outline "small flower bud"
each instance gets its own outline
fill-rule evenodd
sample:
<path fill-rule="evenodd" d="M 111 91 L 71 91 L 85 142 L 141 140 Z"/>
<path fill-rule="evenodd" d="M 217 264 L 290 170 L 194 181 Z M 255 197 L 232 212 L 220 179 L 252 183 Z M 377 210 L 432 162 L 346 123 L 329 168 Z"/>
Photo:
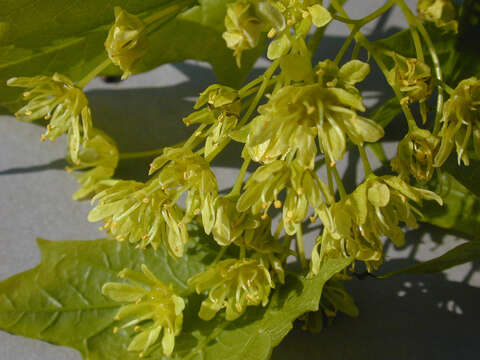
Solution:
<path fill-rule="evenodd" d="M 136 62 L 146 54 L 147 50 L 147 41 L 145 25 L 138 17 L 127 12 L 119 7 L 114 7 L 115 17 L 115 23 L 111 28 L 105 43 L 105 47 L 109 57 L 113 63 L 121 68 L 124 73 L 122 79 L 128 78 L 132 73 L 132 69 Z"/>

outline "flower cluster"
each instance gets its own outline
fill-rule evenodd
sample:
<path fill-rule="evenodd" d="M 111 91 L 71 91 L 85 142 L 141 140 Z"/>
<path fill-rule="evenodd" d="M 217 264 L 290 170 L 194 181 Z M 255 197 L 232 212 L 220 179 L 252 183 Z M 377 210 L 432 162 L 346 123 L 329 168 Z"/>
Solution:
<path fill-rule="evenodd" d="M 133 285 L 126 283 L 117 283 L 107 282 L 102 289 L 102 293 L 117 302 L 128 303 L 120 308 L 114 319 L 120 321 L 127 319 L 126 323 L 121 326 L 122 329 L 133 326 L 138 333 L 128 346 L 128 351 L 140 352 L 140 357 L 145 356 L 149 348 L 156 343 L 163 331 L 161 346 L 164 354 L 168 356 L 172 354 L 175 344 L 175 336 L 181 332 L 185 304 L 183 298 L 175 294 L 171 286 L 164 285 L 146 266 L 141 265 L 142 272 L 125 269 L 119 273 L 119 277 L 128 279 Z M 114 327 L 114 334 L 118 331 L 119 327 Z"/>
<path fill-rule="evenodd" d="M 267 268 L 255 259 L 245 259 L 241 260 L 233 259 L 228 259 L 217 263 L 212 266 L 206 271 L 191 278 L 190 283 L 196 289 L 197 293 L 201 293 L 206 290 L 209 290 L 208 298 L 203 301 L 199 313 L 199 318 L 206 320 L 211 320 L 221 309 L 226 308 L 226 319 L 230 321 L 236 319 L 243 314 L 247 306 L 267 305 L 271 289 L 274 288 L 274 283 Z"/>
<path fill-rule="evenodd" d="M 423 200 L 435 200 L 441 205 L 442 199 L 431 191 L 411 186 L 399 178 L 394 176 L 374 177 L 368 179 L 363 183 L 351 194 L 345 198 L 322 210 L 319 215 L 324 225 L 323 234 L 319 237 L 312 253 L 311 264 L 311 272 L 316 275 L 322 262 L 327 258 L 344 257 L 366 262 L 369 272 L 378 267 L 382 262 L 383 253 L 382 236 L 386 236 L 392 240 L 396 246 L 404 245 L 404 233 L 399 225 L 400 221 L 411 227 L 417 227 L 416 216 L 421 214 L 413 204 L 421 204 Z"/>
<path fill-rule="evenodd" d="M 330 13 L 321 5 L 322 1 L 315 0 L 301 1 L 282 0 L 278 1 L 268 0 L 238 0 L 227 5 L 227 14 L 225 18 L 226 31 L 222 34 L 227 46 L 234 51 L 238 66 L 240 66 L 242 52 L 256 47 L 260 41 L 262 33 L 268 32 L 270 38 L 276 37 L 269 46 L 267 56 L 273 60 L 287 54 L 295 42 L 291 35 L 292 26 L 297 33 L 306 35 L 312 24 L 318 27 L 322 27 L 328 24 L 332 18 Z"/>
<path fill-rule="evenodd" d="M 91 115 L 87 99 L 81 90 L 77 88 L 69 78 L 60 74 L 56 73 L 51 76 L 43 76 L 12 78 L 6 83 L 10 86 L 20 87 L 29 89 L 23 93 L 23 98 L 29 102 L 15 113 L 19 120 L 29 122 L 43 118 L 49 122 L 46 128 L 47 130 L 42 136 L 42 140 L 46 139 L 53 140 L 65 133 L 68 133 L 69 139 L 69 154 L 75 164 L 78 160 L 78 156 L 82 142 L 88 138 L 92 125 Z"/>
<path fill-rule="evenodd" d="M 92 202 L 98 201 L 96 207 L 89 212 L 88 220 L 92 222 L 103 220 L 105 224 L 102 228 L 119 241 L 128 241 L 132 243 L 138 243 L 144 249 L 148 244 L 157 249 L 162 242 L 166 242 L 167 249 L 175 257 L 183 256 L 184 246 L 188 240 L 188 235 L 186 224 L 183 220 L 183 211 L 162 188 L 157 181 L 152 180 L 147 183 L 123 180 L 113 180 L 109 187 L 93 197 Z"/>
<path fill-rule="evenodd" d="M 480 80 L 474 77 L 461 81 L 451 95 L 450 99 L 445 104 L 441 121 L 443 125 L 438 135 L 441 137 L 441 143 L 435 161 L 435 166 L 439 167 L 443 164 L 451 153 L 455 144 L 458 157 L 458 163 L 463 162 L 468 167 L 469 163 L 468 146 L 472 143 L 474 152 L 480 157 Z"/>

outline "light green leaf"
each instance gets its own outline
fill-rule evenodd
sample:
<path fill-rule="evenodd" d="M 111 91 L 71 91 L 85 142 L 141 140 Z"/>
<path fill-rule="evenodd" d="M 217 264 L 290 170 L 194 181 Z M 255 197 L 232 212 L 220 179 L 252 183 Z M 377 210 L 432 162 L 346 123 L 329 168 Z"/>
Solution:
<path fill-rule="evenodd" d="M 127 347 L 132 338 L 127 330 L 122 330 L 113 335 L 114 317 L 121 304 L 113 301 L 101 294 L 103 283 L 120 280 L 116 275 L 125 267 L 139 270 L 141 264 L 146 264 L 166 284 L 171 284 L 178 293 L 184 295 L 190 293 L 185 280 L 206 268 L 204 263 L 213 261 L 216 249 L 198 245 L 199 239 L 206 240 L 196 229 L 189 233 L 191 238 L 184 257 L 178 260 L 173 260 L 164 249 L 157 251 L 136 249 L 126 243 L 120 243 L 114 240 L 104 239 L 88 241 L 56 241 L 38 240 L 43 260 L 37 267 L 12 277 L 0 283 L 0 328 L 9 332 L 74 348 L 81 352 L 86 359 L 97 360 L 128 360 L 138 359 L 138 353 L 127 352 Z"/>
<path fill-rule="evenodd" d="M 432 273 L 439 272 L 455 266 L 480 259 L 480 241 L 471 241 L 460 245 L 440 256 L 431 260 L 417 264 L 413 266 L 405 268 L 380 276 L 380 278 L 386 278 L 402 274 L 409 274 Z"/>
<path fill-rule="evenodd" d="M 104 46 L 108 31 L 114 20 L 113 6 L 119 6 L 131 13 L 145 18 L 156 13 L 170 4 L 179 3 L 171 0 L 118 1 L 104 0 L 85 0 L 73 3 L 57 0 L 38 2 L 30 0 L 5 0 L 0 8 L 0 16 L 3 30 L 0 30 L 0 105 L 12 110 L 16 110 L 19 93 L 17 89 L 7 88 L 5 84 L 7 79 L 16 76 L 48 75 L 58 72 L 78 81 L 107 58 Z M 228 0 L 199 0 L 197 6 L 193 0 L 184 11 L 177 16 L 168 20 L 149 34 L 149 51 L 134 70 L 138 72 L 146 71 L 165 63 L 194 59 L 211 63 L 221 82 L 237 86 L 242 82 L 256 59 L 264 48 L 264 44 L 245 54 L 242 69 L 237 68 L 231 50 L 227 48 L 221 35 L 224 30 L 224 17 Z M 105 71 L 109 74 L 121 74 L 121 70 L 112 65 Z"/>
<path fill-rule="evenodd" d="M 104 282 L 119 281 L 117 273 L 126 267 L 138 270 L 141 264 L 145 264 L 166 284 L 171 283 L 176 291 L 186 299 L 183 332 L 177 337 L 173 359 L 253 359 L 268 359 L 273 349 L 290 330 L 295 319 L 307 311 L 317 310 L 324 283 L 335 274 L 349 265 L 350 260 L 338 259 L 327 262 L 320 271 L 320 275 L 312 279 L 289 275 L 285 285 L 275 291 L 268 306 L 251 308 L 237 321 L 227 322 L 222 314 L 207 322 L 199 319 L 197 315 L 202 297 L 195 294 L 185 283 L 192 275 L 205 270 L 205 265 L 212 261 L 218 248 L 195 228 L 190 231 L 190 237 L 185 256 L 178 260 L 171 258 L 163 248 L 156 251 L 135 249 L 127 244 L 105 239 L 90 241 L 70 241 L 52 242 L 44 240 L 38 241 L 42 254 L 42 262 L 33 269 L 14 276 L 0 283 L 0 328 L 13 333 L 75 348 L 87 359 L 96 360 L 138 359 L 138 353 L 126 351 L 132 339 L 131 331 L 122 329 L 113 335 L 114 317 L 121 305 L 100 294 Z M 164 358 L 161 352 L 161 344 L 156 344 L 150 358 Z"/>
<path fill-rule="evenodd" d="M 438 205 L 436 202 L 430 201 L 425 202 L 421 210 L 425 217 L 424 221 L 442 228 L 448 229 L 460 232 L 472 238 L 478 237 L 480 230 L 480 198 L 466 188 L 452 176 L 445 172 L 442 177 L 442 181 L 433 186 L 431 190 L 434 190 L 437 194 L 441 196 L 444 202 L 443 206 Z"/>

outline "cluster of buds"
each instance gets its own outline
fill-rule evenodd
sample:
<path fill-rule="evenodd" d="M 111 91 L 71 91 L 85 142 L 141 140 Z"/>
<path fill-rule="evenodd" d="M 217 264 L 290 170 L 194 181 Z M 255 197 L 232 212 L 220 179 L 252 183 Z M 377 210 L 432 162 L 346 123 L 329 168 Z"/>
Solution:
<path fill-rule="evenodd" d="M 139 352 L 139 358 L 144 357 L 151 346 L 155 344 L 163 333 L 161 343 L 163 352 L 166 356 L 170 356 L 174 350 L 175 342 L 175 336 L 179 334 L 182 328 L 183 318 L 183 312 L 185 305 L 183 298 L 177 295 L 171 286 L 164 285 L 146 266 L 141 265 L 142 272 L 125 269 L 119 273 L 119 277 L 127 279 L 134 284 L 122 283 L 105 283 L 101 292 L 116 302 L 127 303 L 121 307 L 115 316 L 115 320 L 120 321 L 127 319 L 126 323 L 120 327 L 114 327 L 114 334 L 121 329 L 133 326 L 137 334 L 128 346 L 128 351 Z"/>

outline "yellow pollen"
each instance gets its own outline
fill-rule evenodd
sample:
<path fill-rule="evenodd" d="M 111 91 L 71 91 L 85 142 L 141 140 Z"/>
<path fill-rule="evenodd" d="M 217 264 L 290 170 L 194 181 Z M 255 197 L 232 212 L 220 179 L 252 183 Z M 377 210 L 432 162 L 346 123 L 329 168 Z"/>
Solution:
<path fill-rule="evenodd" d="M 114 327 L 113 330 L 113 334 L 116 334 L 118 332 L 119 328 L 118 327 Z"/>
<path fill-rule="evenodd" d="M 139 326 L 135 326 L 134 331 L 138 332 L 139 331 L 141 330 L 141 327 Z"/>
<path fill-rule="evenodd" d="M 124 241 L 125 239 L 125 238 L 119 235 L 117 237 L 116 235 L 116 240 L 120 242 Z"/>
<path fill-rule="evenodd" d="M 297 193 L 300 195 L 302 195 L 304 193 L 304 189 L 302 187 L 298 189 Z"/>
<path fill-rule="evenodd" d="M 295 24 L 295 23 L 296 22 L 291 19 L 290 18 L 287 22 L 287 25 L 291 26 Z"/>
<path fill-rule="evenodd" d="M 293 216 L 293 212 L 294 211 L 290 210 L 286 212 L 288 213 L 286 214 L 289 219 L 291 219 Z"/>
<path fill-rule="evenodd" d="M 26 97 L 30 96 L 30 92 L 25 92 L 24 91 L 23 96 Z"/>
<path fill-rule="evenodd" d="M 113 221 L 111 223 L 111 227 L 113 227 L 117 226 L 117 222 Z"/>
<path fill-rule="evenodd" d="M 198 208 L 194 210 L 193 213 L 194 215 L 198 215 L 200 213 L 200 209 Z"/>
<path fill-rule="evenodd" d="M 139 353 L 139 358 L 143 358 L 144 356 L 144 354 L 143 353 Z"/>
<path fill-rule="evenodd" d="M 195 131 L 195 136 L 199 136 L 203 133 L 201 131 L 197 131 L 196 133 Z"/>
<path fill-rule="evenodd" d="M 32 112 L 28 110 L 28 111 L 25 112 L 25 115 L 29 116 L 32 115 Z"/>
<path fill-rule="evenodd" d="M 261 218 L 262 220 L 266 220 L 268 218 L 268 214 L 267 213 L 263 213 L 265 214 L 262 214 Z"/>
<path fill-rule="evenodd" d="M 336 166 L 336 162 L 334 161 L 333 160 L 330 164 L 331 168 L 332 167 Z"/>
<path fill-rule="evenodd" d="M 276 30 L 273 28 L 271 28 L 267 34 L 268 39 L 269 38 L 273 38 L 276 34 Z"/>
<path fill-rule="evenodd" d="M 267 202 L 263 202 L 262 204 L 262 208 L 265 209 L 268 207 L 268 203 Z"/>
<path fill-rule="evenodd" d="M 121 318 L 117 315 L 113 318 L 117 321 L 121 320 L 119 319 Z"/>
<path fill-rule="evenodd" d="M 305 18 L 306 18 L 311 14 L 309 12 L 305 11 L 302 12 L 302 17 Z"/>
<path fill-rule="evenodd" d="M 42 142 L 46 140 L 46 135 L 44 134 L 42 134 L 40 138 L 40 139 Z"/>
<path fill-rule="evenodd" d="M 44 119 L 47 120 L 51 119 L 52 116 L 49 114 L 48 114 L 44 116 Z"/>
<path fill-rule="evenodd" d="M 141 298 L 139 298 L 135 303 L 136 305 L 137 303 L 137 305 L 141 303 Z"/>
<path fill-rule="evenodd" d="M 316 217 L 314 216 L 310 216 L 310 218 L 309 218 L 312 223 L 316 221 Z"/>
<path fill-rule="evenodd" d="M 279 208 L 281 208 L 282 204 L 283 203 L 279 200 L 275 200 L 274 205 L 274 207 L 278 209 Z"/>

